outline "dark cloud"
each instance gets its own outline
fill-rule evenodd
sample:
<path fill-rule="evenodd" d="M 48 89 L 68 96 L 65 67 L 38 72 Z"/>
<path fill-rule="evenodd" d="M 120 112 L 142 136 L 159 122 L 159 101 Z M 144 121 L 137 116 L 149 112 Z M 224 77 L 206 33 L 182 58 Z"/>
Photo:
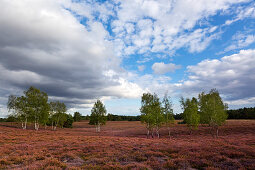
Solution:
<path fill-rule="evenodd" d="M 0 94 L 4 94 L 5 98 L 11 94 L 20 94 L 30 86 L 34 86 L 48 93 L 51 100 L 60 100 L 65 102 L 70 107 L 87 107 L 82 105 L 92 103 L 94 99 L 110 96 L 120 97 L 125 96 L 119 88 L 128 88 L 128 82 L 123 86 L 118 75 L 110 76 L 106 74 L 109 71 L 121 73 L 120 63 L 120 59 L 113 54 L 112 43 L 105 40 L 107 33 L 101 23 L 94 21 L 89 23 L 90 29 L 89 31 L 68 11 L 63 8 L 70 1 L 65 1 L 59 2 L 47 0 L 40 1 L 30 1 L 29 5 L 20 1 L 1 1 L 0 6 L 0 81 L 2 87 L 0 90 Z"/>

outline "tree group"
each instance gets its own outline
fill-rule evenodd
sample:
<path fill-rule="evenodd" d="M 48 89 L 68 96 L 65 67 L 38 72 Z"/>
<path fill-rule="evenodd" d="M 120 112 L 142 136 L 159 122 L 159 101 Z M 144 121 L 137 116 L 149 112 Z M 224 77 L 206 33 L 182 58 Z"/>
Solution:
<path fill-rule="evenodd" d="M 197 99 L 193 97 L 191 100 L 187 98 L 188 99 L 181 98 L 180 102 L 183 110 L 184 110 L 183 115 L 184 121 L 191 130 L 193 129 L 197 129 L 198 125 L 201 124 L 207 124 L 211 127 L 212 133 L 214 136 L 215 134 L 217 138 L 218 137 L 218 133 L 219 127 L 220 126 L 224 123 L 227 118 L 227 104 L 224 104 L 224 103 L 220 96 L 218 91 L 215 89 L 213 89 L 207 94 L 203 92 L 198 95 L 198 99 Z"/>
<path fill-rule="evenodd" d="M 147 132 L 147 138 L 149 138 L 149 136 L 154 137 L 154 131 L 159 139 L 160 135 L 160 129 L 163 124 L 167 125 L 169 132 L 169 136 L 170 134 L 170 128 L 174 121 L 172 106 L 171 101 L 170 103 L 170 99 L 166 94 L 162 102 L 160 101 L 159 97 L 155 94 L 148 93 L 144 93 L 141 99 L 141 106 L 140 110 L 141 114 L 141 122 L 146 124 Z"/>
<path fill-rule="evenodd" d="M 13 115 L 17 120 L 21 122 L 22 128 L 26 130 L 28 121 L 29 122 L 34 124 L 35 131 L 39 129 L 40 124 L 45 126 L 45 129 L 47 125 L 51 124 L 53 130 L 56 130 L 57 127 L 71 127 L 72 125 L 73 120 L 71 115 L 66 114 L 66 106 L 65 104 L 58 101 L 48 103 L 48 97 L 47 93 L 43 92 L 38 89 L 34 87 L 30 87 L 27 91 L 24 91 L 24 95 L 19 97 L 18 96 L 10 95 L 8 100 L 7 107 L 11 112 L 12 110 Z"/>
<path fill-rule="evenodd" d="M 211 128 L 212 134 L 218 136 L 219 127 L 224 123 L 227 118 L 227 104 L 224 104 L 220 96 L 218 91 L 215 89 L 213 89 L 207 94 L 203 92 L 198 95 L 198 99 L 194 97 L 192 99 L 186 98 L 181 97 L 180 101 L 181 107 L 183 110 L 183 122 L 188 125 L 186 126 L 190 129 L 190 133 L 198 128 L 199 124 L 208 124 Z M 141 122 L 146 124 L 147 134 L 147 139 L 149 136 L 154 137 L 154 133 L 156 133 L 157 137 L 161 137 L 159 131 L 162 125 L 164 125 L 167 127 L 169 136 L 170 138 L 170 130 L 174 123 L 174 117 L 171 100 L 169 96 L 165 95 L 162 101 L 160 101 L 159 97 L 155 94 L 148 93 L 144 93 L 141 98 L 141 106 L 140 110 L 141 114 Z"/>

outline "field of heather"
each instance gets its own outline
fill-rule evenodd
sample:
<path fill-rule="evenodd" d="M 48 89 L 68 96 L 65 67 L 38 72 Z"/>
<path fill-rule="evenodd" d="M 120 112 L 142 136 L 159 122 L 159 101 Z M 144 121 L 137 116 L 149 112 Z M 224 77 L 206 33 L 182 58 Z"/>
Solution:
<path fill-rule="evenodd" d="M 80 122 L 74 123 L 74 128 L 70 129 L 57 129 L 57 131 L 51 131 L 50 128 L 37 131 L 31 129 L 25 130 L 18 128 L 21 125 L 14 123 L 0 123 L 0 169 L 98 169 L 187 169 L 191 168 L 200 169 L 255 169 L 255 120 L 228 120 L 225 125 L 220 128 L 218 139 L 212 137 L 209 133 L 210 129 L 204 125 L 190 135 L 185 125 L 177 125 L 172 128 L 172 135 L 171 139 L 168 138 L 166 129 L 162 128 L 161 133 L 161 138 L 147 139 L 145 126 L 139 122 L 107 122 L 100 133 L 95 132 L 94 126 L 88 125 L 88 122 Z"/>

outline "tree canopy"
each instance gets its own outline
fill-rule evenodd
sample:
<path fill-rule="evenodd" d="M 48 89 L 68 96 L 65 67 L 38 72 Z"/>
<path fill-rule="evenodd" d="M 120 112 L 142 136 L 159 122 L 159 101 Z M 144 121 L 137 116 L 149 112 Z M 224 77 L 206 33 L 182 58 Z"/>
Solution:
<path fill-rule="evenodd" d="M 107 113 L 106 109 L 103 103 L 99 100 L 97 100 L 94 105 L 91 111 L 90 122 L 88 123 L 96 126 L 96 131 L 99 132 L 100 132 L 100 126 L 105 124 L 107 119 L 106 115 Z"/>
<path fill-rule="evenodd" d="M 74 114 L 73 118 L 75 122 L 81 121 L 82 120 L 82 116 L 81 113 L 77 112 L 74 112 Z"/>
<path fill-rule="evenodd" d="M 206 94 L 203 92 L 199 94 L 199 106 L 201 123 L 205 124 L 209 124 L 209 126 L 211 126 L 213 130 L 216 130 L 216 136 L 218 136 L 218 127 L 222 125 L 225 121 L 227 118 L 227 104 L 224 104 L 223 101 L 220 96 L 218 91 L 216 89 L 212 89 L 208 94 Z"/>
<path fill-rule="evenodd" d="M 147 137 L 149 137 L 150 133 L 153 138 L 153 133 L 154 127 L 159 138 L 159 130 L 164 121 L 164 116 L 162 110 L 161 103 L 159 98 L 156 94 L 144 93 L 141 99 L 141 106 L 140 110 L 141 114 L 141 121 L 146 124 L 147 132 Z"/>
<path fill-rule="evenodd" d="M 55 125 L 55 130 L 57 126 L 59 126 L 63 127 L 65 122 L 67 119 L 66 109 L 66 105 L 65 104 L 58 101 L 48 103 L 48 94 L 32 86 L 26 91 L 24 91 L 24 95 L 19 97 L 12 95 L 10 95 L 8 100 L 7 107 L 12 113 L 13 116 L 22 123 L 22 128 L 26 130 L 27 124 L 27 122 L 32 122 L 34 123 L 34 127 L 37 131 L 39 129 L 39 125 L 45 125 L 45 129 L 47 124 L 49 124 L 49 120 L 52 121 L 52 126 Z"/>
<path fill-rule="evenodd" d="M 184 109 L 183 116 L 184 121 L 190 129 L 190 130 L 194 129 L 198 129 L 197 128 L 199 124 L 200 119 L 200 115 L 198 113 L 198 102 L 196 98 L 188 99 L 190 98 L 185 99 L 182 97 L 180 101 L 182 108 Z"/>

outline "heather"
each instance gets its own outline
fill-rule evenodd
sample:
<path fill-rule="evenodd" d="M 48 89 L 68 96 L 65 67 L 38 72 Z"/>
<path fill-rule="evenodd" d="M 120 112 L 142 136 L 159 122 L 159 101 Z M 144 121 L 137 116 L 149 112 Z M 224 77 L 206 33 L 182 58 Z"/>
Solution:
<path fill-rule="evenodd" d="M 28 130 L 19 129 L 20 124 L 7 122 L 1 123 L 0 130 L 0 168 L 3 169 L 183 169 L 187 168 L 204 169 L 255 169 L 255 120 L 228 120 L 224 125 L 220 127 L 219 138 L 214 138 L 210 133 L 211 128 L 206 125 L 202 125 L 195 131 L 191 134 L 185 125 L 177 124 L 171 129 L 171 139 L 169 138 L 167 127 L 161 127 L 161 138 L 146 138 L 146 128 L 139 122 L 117 121 L 113 122 L 109 121 L 101 128 L 101 132 L 96 132 L 94 126 L 87 123 L 89 121 L 75 122 L 72 129 L 59 129 L 53 132 L 50 128 L 46 129 L 42 128 L 37 131 L 33 130 L 33 125 L 28 125 Z"/>

